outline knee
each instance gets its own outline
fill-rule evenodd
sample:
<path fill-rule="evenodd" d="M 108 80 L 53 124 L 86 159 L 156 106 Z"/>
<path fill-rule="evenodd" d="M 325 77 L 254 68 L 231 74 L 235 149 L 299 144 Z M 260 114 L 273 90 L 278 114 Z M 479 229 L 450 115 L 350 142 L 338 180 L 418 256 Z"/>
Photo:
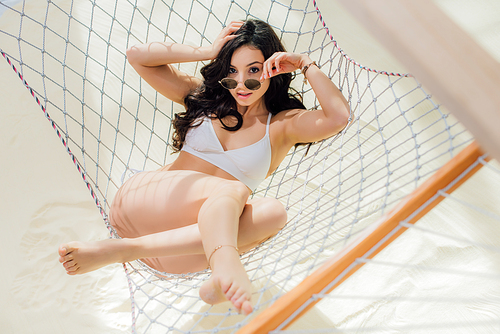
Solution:
<path fill-rule="evenodd" d="M 287 212 L 284 207 L 282 203 L 278 200 L 274 198 L 263 198 L 263 203 L 261 208 L 264 212 L 266 219 L 266 223 L 269 224 L 276 233 L 280 230 L 286 225 L 287 221 Z"/>
<path fill-rule="evenodd" d="M 214 191 L 215 194 L 229 194 L 243 203 L 247 201 L 250 194 L 249 190 L 242 182 L 238 181 L 234 181 L 230 180 L 232 181 L 228 181 L 220 183 L 218 187 Z"/>

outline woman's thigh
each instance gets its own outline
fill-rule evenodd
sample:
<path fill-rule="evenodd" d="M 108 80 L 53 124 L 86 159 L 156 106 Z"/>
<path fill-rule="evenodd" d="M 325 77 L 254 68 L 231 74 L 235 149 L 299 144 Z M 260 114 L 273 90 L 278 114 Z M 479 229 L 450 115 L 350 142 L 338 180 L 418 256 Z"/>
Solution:
<path fill-rule="evenodd" d="M 239 186 L 239 181 L 231 181 L 197 172 L 185 171 L 157 171 L 153 172 L 142 172 L 129 179 L 119 190 L 112 204 L 110 215 L 110 221 L 120 236 L 126 238 L 132 238 L 165 231 L 197 223 L 198 214 L 202 205 L 208 197 L 223 186 L 232 183 Z M 240 230 L 238 241 L 241 250 L 246 251 L 273 235 L 286 223 L 286 214 L 281 203 L 274 199 L 263 198 L 249 200 L 245 206 L 239 222 Z M 204 254 L 142 259 L 146 264 L 157 270 L 172 273 L 180 273 L 195 272 L 207 268 L 207 262 Z"/>
<path fill-rule="evenodd" d="M 250 199 L 246 204 L 240 218 L 239 225 L 238 246 L 241 252 L 245 252 L 250 250 L 277 233 L 282 229 L 287 220 L 287 216 L 283 206 L 278 200 L 271 198 Z M 190 255 L 174 256 L 142 259 L 149 266 L 163 272 L 176 273 L 185 273 L 201 271 L 208 267 L 208 263 L 205 254 L 196 254 Z"/>
<path fill-rule="evenodd" d="M 196 223 L 201 206 L 210 195 L 223 184 L 231 182 L 235 183 L 239 181 L 232 181 L 197 172 L 187 171 L 153 171 L 138 173 L 124 183 L 117 193 L 113 201 L 110 212 L 110 221 L 121 237 L 132 238 L 186 226 Z"/>

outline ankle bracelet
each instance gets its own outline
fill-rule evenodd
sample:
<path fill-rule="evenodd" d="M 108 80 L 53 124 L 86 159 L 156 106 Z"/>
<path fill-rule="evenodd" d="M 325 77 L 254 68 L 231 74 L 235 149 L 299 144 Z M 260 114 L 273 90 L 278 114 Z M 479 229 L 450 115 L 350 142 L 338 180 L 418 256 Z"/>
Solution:
<path fill-rule="evenodd" d="M 223 247 L 230 247 L 234 248 L 239 254 L 239 250 L 236 246 L 230 245 L 220 245 L 216 247 L 215 248 L 210 255 L 208 259 L 208 264 L 209 270 L 211 267 L 210 262 L 213 255 L 216 251 Z"/>

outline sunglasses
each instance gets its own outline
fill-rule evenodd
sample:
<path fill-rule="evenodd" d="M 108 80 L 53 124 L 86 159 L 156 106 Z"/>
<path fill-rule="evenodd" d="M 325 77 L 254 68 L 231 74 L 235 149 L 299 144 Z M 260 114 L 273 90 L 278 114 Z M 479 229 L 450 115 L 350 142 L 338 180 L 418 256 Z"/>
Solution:
<path fill-rule="evenodd" d="M 225 78 L 219 81 L 219 82 L 224 88 L 229 89 L 235 89 L 239 82 L 231 78 Z M 245 87 L 250 90 L 257 90 L 261 87 L 261 83 L 259 80 L 253 79 L 248 79 L 244 81 L 244 83 Z"/>

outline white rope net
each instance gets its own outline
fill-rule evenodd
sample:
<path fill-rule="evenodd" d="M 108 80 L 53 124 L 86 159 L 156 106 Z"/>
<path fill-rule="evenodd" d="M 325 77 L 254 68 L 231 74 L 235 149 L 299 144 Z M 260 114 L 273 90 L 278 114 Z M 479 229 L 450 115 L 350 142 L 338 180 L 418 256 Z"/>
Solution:
<path fill-rule="evenodd" d="M 139 261 L 125 265 L 131 291 L 133 331 L 141 333 L 202 333 L 235 332 L 287 291 L 294 287 L 357 234 L 420 184 L 472 140 L 464 128 L 442 110 L 416 80 L 410 76 L 372 70 L 359 65 L 341 51 L 323 21 L 316 3 L 311 0 L 216 0 L 115 0 L 54 0 L 44 1 L 0 2 L 0 50 L 25 80 L 63 142 L 82 176 L 107 224 L 107 212 L 117 190 L 125 179 L 136 171 L 157 169 L 175 158 L 169 145 L 172 116 L 183 108 L 158 94 L 139 77 L 126 60 L 125 51 L 129 46 L 150 41 L 169 41 L 207 46 L 230 20 L 253 18 L 266 20 L 274 27 L 289 51 L 308 53 L 343 92 L 350 104 L 353 122 L 342 133 L 312 146 L 307 154 L 305 146 L 290 152 L 276 172 L 261 184 L 253 196 L 277 197 L 287 208 L 289 222 L 279 234 L 241 257 L 253 285 L 253 301 L 256 312 L 248 316 L 238 315 L 227 303 L 211 307 L 198 298 L 198 289 L 209 276 L 209 271 L 180 275 L 156 272 Z M 318 106 L 313 93 L 298 74 L 292 85 L 303 93 L 305 105 L 310 109 Z M 180 70 L 199 76 L 200 63 L 180 64 Z M 112 238 L 117 237 L 108 224 Z"/>

